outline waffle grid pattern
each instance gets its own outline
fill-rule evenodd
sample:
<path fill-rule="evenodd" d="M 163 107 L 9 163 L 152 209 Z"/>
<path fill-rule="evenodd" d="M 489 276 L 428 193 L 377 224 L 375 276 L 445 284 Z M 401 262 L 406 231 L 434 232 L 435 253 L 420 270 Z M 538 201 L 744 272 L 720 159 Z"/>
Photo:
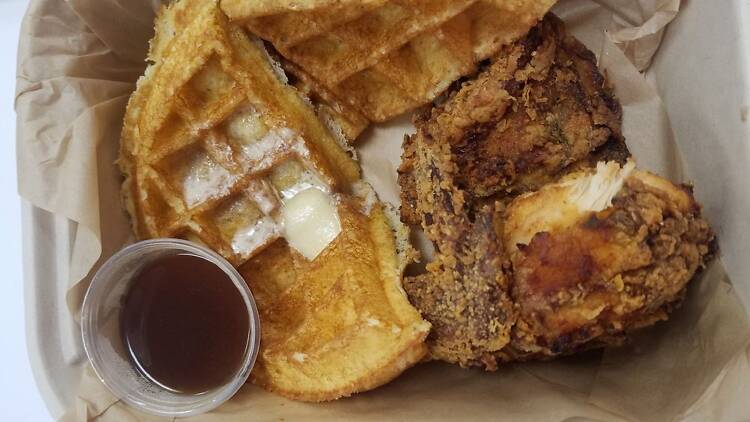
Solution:
<path fill-rule="evenodd" d="M 244 23 L 250 31 L 271 42 L 280 54 L 295 65 L 286 68 L 305 84 L 317 92 L 327 107 L 325 111 L 347 129 L 347 123 L 355 122 L 346 134 L 351 139 L 363 130 L 359 113 L 371 121 L 381 122 L 431 101 L 454 81 L 475 71 L 478 63 L 496 53 L 501 46 L 522 35 L 550 8 L 554 1 L 533 2 L 528 0 L 502 1 L 484 0 L 439 1 L 418 0 L 378 0 L 354 4 L 344 3 L 336 7 L 335 13 L 327 9 L 283 13 L 259 17 L 246 17 L 228 9 L 229 17 Z"/>
<path fill-rule="evenodd" d="M 217 33 L 229 36 L 237 48 L 228 50 L 226 42 L 208 42 L 196 44 L 194 61 L 189 64 L 173 61 L 163 63 L 154 85 L 166 84 L 174 95 L 159 121 L 146 121 L 139 124 L 140 148 L 149 148 L 148 153 L 138 152 L 148 159 L 137 161 L 135 175 L 138 193 L 142 198 L 140 237 L 178 237 L 202 243 L 220 253 L 235 265 L 239 265 L 281 236 L 279 213 L 282 202 L 292 191 L 315 185 L 329 191 L 336 183 L 336 178 L 314 146 L 307 143 L 299 132 L 290 128 L 273 108 L 275 103 L 257 95 L 259 83 L 242 65 L 237 56 L 260 48 L 244 35 L 242 29 L 230 27 L 216 29 Z M 174 46 L 194 39 L 189 28 L 169 42 Z M 153 97 L 144 106 L 144 112 L 159 105 L 160 98 Z M 170 66 L 188 69 L 177 77 L 171 72 Z M 174 79 L 159 80 L 163 76 Z"/>

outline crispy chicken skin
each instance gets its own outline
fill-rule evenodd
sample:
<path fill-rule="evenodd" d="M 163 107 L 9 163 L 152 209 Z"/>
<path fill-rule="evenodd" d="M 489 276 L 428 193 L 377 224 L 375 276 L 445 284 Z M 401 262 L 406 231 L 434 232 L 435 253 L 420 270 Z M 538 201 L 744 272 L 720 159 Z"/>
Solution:
<path fill-rule="evenodd" d="M 688 187 L 675 185 L 655 175 L 627 167 L 602 175 L 618 165 L 609 163 L 599 165 L 592 177 L 591 171 L 568 176 L 565 181 L 547 186 L 536 192 L 517 198 L 506 209 L 503 236 L 512 264 L 511 296 L 518 309 L 518 318 L 512 330 L 512 338 L 508 353 L 516 357 L 551 357 L 605 344 L 619 344 L 629 331 L 667 319 L 668 312 L 684 298 L 686 284 L 703 264 L 712 247 L 713 236 Z M 598 195 L 601 204 L 592 206 L 585 196 Z"/>
<path fill-rule="evenodd" d="M 593 55 L 574 39 L 566 35 L 562 23 L 550 15 L 525 38 L 506 48 L 476 80 L 462 84 L 440 105 L 415 117 L 416 134 L 405 138 L 399 177 L 402 199 L 402 221 L 420 225 L 435 246 L 435 255 L 425 274 L 405 278 L 404 286 L 411 301 L 434 326 L 428 340 L 432 358 L 493 370 L 503 361 L 550 358 L 598 347 L 621 344 L 632 331 L 665 319 L 684 297 L 686 284 L 710 257 L 716 242 L 689 188 L 634 168 L 620 131 L 621 110 L 596 67 Z"/>
<path fill-rule="evenodd" d="M 623 160 L 628 154 L 621 133 L 621 108 L 597 67 L 595 55 L 573 37 L 567 34 L 563 23 L 551 14 L 527 34 L 527 36 L 501 50 L 492 63 L 473 79 L 455 88 L 444 102 L 418 116 L 415 123 L 436 141 L 448 143 L 459 171 L 456 175 L 457 186 L 476 197 L 517 193 L 535 189 L 552 180 L 572 164 L 585 159 L 594 151 L 605 145 L 609 155 L 598 158 Z M 399 174 L 399 182 L 402 187 L 402 219 L 412 224 L 418 224 L 419 219 L 415 212 L 415 193 L 411 147 L 407 141 Z"/>
<path fill-rule="evenodd" d="M 512 323 L 515 319 L 515 311 L 509 296 L 509 281 L 503 269 L 507 264 L 501 240 L 494 227 L 495 209 L 487 207 L 480 209 L 470 220 L 465 194 L 457 188 L 453 179 L 457 169 L 446 144 L 435 142 L 422 131 L 415 135 L 412 152 L 419 171 L 415 172 L 417 209 L 422 217 L 422 228 L 435 247 L 435 259 L 427 265 L 427 274 L 404 278 L 404 287 L 411 301 L 433 325 L 429 340 L 432 358 L 468 366 L 482 366 L 492 369 L 496 368 L 496 354 L 509 343 Z"/>

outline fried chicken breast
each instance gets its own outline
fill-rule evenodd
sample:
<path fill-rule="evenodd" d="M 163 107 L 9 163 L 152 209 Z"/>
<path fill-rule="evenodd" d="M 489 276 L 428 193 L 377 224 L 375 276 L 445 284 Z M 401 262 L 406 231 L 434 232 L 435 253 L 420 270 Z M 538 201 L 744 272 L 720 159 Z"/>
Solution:
<path fill-rule="evenodd" d="M 596 347 L 620 344 L 631 331 L 663 320 L 682 299 L 688 282 L 712 253 L 713 235 L 689 189 L 635 168 L 621 134 L 621 108 L 596 67 L 594 55 L 567 33 L 559 19 L 549 15 L 525 38 L 508 47 L 475 79 L 457 87 L 444 102 L 414 118 L 417 133 L 405 139 L 399 176 L 403 221 L 422 226 L 436 253 L 425 274 L 405 278 L 404 286 L 411 301 L 434 326 L 428 340 L 433 358 L 493 370 L 499 362 L 554 357 Z"/>
<path fill-rule="evenodd" d="M 630 331 L 666 319 L 669 311 L 684 298 L 686 284 L 703 264 L 712 247 L 713 236 L 688 187 L 675 185 L 653 174 L 635 169 L 632 161 L 621 167 L 615 162 L 599 163 L 596 169 L 568 175 L 560 182 L 547 185 L 539 190 L 516 198 L 506 210 L 503 227 L 503 239 L 512 263 L 511 295 L 518 310 L 518 319 L 513 327 L 509 354 L 518 358 L 532 356 L 551 357 L 601 345 L 620 343 Z"/>

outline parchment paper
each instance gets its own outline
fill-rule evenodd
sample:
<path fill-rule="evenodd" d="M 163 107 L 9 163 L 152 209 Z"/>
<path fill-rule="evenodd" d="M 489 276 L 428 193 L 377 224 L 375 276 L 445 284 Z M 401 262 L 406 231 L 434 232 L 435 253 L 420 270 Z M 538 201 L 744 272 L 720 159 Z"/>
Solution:
<path fill-rule="evenodd" d="M 737 420 L 750 414 L 747 402 L 738 399 L 750 393 L 750 320 L 718 260 L 692 284 L 685 305 L 667 322 L 642 332 L 631 346 L 549 362 L 508 365 L 491 374 L 435 363 L 419 365 L 385 387 L 333 403 L 309 404 L 290 401 L 248 385 L 218 410 L 196 418 L 203 421 L 266 420 L 394 419 L 521 420 L 697 420 L 714 419 Z M 127 98 L 144 67 L 143 62 L 158 0 L 32 0 L 21 34 L 17 86 L 19 192 L 33 204 L 78 223 L 69 277 L 68 303 L 73 314 L 77 314 L 91 274 L 96 266 L 131 239 L 128 223 L 119 203 L 120 177 L 113 163 L 117 152 L 122 115 Z M 660 98 L 639 72 L 647 67 L 658 48 L 664 27 L 678 12 L 680 0 L 565 0 L 554 9 L 568 23 L 570 30 L 600 56 L 600 63 L 615 87 L 624 108 L 624 132 L 640 166 L 681 181 L 682 161 Z M 370 129 L 358 147 L 365 176 L 383 200 L 397 204 L 396 173 L 403 134 L 411 129 L 407 117 Z M 63 417 L 64 421 L 111 420 L 160 420 L 134 411 L 112 397 L 88 367 L 83 376 L 75 405 Z"/>

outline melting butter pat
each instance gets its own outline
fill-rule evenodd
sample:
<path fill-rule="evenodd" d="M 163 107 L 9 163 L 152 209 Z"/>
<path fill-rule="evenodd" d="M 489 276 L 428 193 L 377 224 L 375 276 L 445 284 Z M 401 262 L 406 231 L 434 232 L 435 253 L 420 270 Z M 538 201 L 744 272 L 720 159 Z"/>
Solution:
<path fill-rule="evenodd" d="M 308 188 L 285 200 L 282 209 L 282 216 L 284 227 L 284 236 L 290 246 L 297 250 L 308 260 L 313 260 L 341 233 L 341 226 L 338 214 L 332 196 L 316 188 Z"/>

